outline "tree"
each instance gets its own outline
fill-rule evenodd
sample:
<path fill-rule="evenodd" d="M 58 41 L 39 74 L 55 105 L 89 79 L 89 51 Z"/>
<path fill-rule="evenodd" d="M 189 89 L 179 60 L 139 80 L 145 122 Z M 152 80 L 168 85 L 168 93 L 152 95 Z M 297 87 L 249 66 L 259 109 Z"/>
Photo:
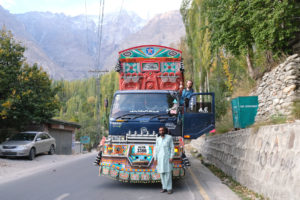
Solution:
<path fill-rule="evenodd" d="M 249 20 L 252 25 L 251 29 L 251 33 L 255 41 L 255 44 L 260 48 L 264 50 L 269 50 L 276 54 L 283 52 L 286 53 L 291 53 L 291 49 L 293 49 L 289 47 L 290 42 L 295 38 L 295 33 L 300 31 L 300 6 L 299 1 L 291 0 L 251 0 L 248 4 L 249 16 Z"/>
<path fill-rule="evenodd" d="M 32 123 L 42 123 L 53 117 L 59 108 L 59 104 L 55 96 L 59 88 L 60 87 L 52 87 L 52 83 L 46 72 L 45 72 L 35 64 L 31 66 L 24 62 L 24 57 L 23 55 L 25 48 L 15 42 L 12 35 L 3 30 L 1 31 L 0 46 L 0 72 L 1 76 L 0 89 L 1 96 L 0 103 L 0 122 L 1 126 L 12 126 L 16 128 L 22 128 L 22 127 Z"/>
<path fill-rule="evenodd" d="M 224 48 L 230 52 L 234 55 L 238 55 L 242 54 L 246 56 L 248 71 L 250 77 L 254 78 L 254 72 L 251 60 L 252 47 L 255 41 L 251 33 L 252 24 L 250 22 L 249 17 L 248 0 L 243 0 L 239 1 L 233 0 L 212 0 L 206 2 L 207 15 L 209 20 L 209 27 L 211 34 L 211 40 L 213 49 L 218 52 L 218 48 L 226 47 Z"/>
<path fill-rule="evenodd" d="M 236 56 L 241 54 L 246 56 L 249 76 L 255 78 L 252 61 L 252 50 L 254 46 L 264 50 L 269 50 L 275 54 L 282 53 L 289 53 L 289 43 L 294 37 L 296 32 L 300 31 L 299 22 L 300 10 L 298 1 L 293 0 L 214 0 L 206 1 L 206 8 L 209 21 L 209 28 L 211 32 L 211 40 L 213 48 L 216 50 L 223 47 L 229 52 Z"/>
<path fill-rule="evenodd" d="M 23 47 L 17 43 L 13 40 L 11 32 L 7 32 L 4 27 L 3 30 L 0 30 L 0 108 L 2 107 L 1 106 L 11 94 L 17 83 L 15 80 L 17 80 L 17 79 L 20 74 L 20 70 L 24 61 L 23 52 L 24 54 L 25 48 Z M 2 108 L 0 111 L 3 111 Z"/>

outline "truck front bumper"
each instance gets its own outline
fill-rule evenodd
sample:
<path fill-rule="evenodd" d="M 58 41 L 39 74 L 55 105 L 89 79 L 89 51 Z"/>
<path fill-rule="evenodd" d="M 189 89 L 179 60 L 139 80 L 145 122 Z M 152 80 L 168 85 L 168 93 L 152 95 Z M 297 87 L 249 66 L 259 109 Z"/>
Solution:
<path fill-rule="evenodd" d="M 160 174 L 154 169 L 132 169 L 122 168 L 113 164 L 101 163 L 100 162 L 99 173 L 99 174 L 111 177 L 113 179 L 125 182 L 140 183 L 151 183 L 160 182 Z M 173 175 L 173 179 L 178 179 L 184 177 L 185 173 L 185 168 L 184 170 L 183 165 L 175 165 L 174 164 L 172 173 Z"/>

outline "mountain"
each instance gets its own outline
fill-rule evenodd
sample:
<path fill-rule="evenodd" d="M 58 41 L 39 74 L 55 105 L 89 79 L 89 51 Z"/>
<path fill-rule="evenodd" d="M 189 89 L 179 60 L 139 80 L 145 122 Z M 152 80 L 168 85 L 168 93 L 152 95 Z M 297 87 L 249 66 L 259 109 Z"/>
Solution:
<path fill-rule="evenodd" d="M 160 14 L 151 19 L 141 30 L 136 33 L 129 36 L 129 37 L 122 41 L 122 44 L 119 46 L 123 49 L 128 47 L 146 44 L 153 44 L 169 46 L 172 44 L 178 44 L 181 37 L 185 36 L 185 28 L 179 11 L 171 11 L 166 13 Z"/>
<path fill-rule="evenodd" d="M 99 44 L 100 39 L 98 26 L 95 24 L 97 23 L 96 16 L 82 16 L 70 17 L 63 14 L 55 14 L 47 12 L 32 12 L 16 15 L 17 19 L 22 22 L 35 41 L 47 54 L 53 60 L 62 68 L 67 71 L 75 79 L 86 77 L 90 75 L 88 71 L 96 68 L 99 69 L 103 68 L 107 64 L 105 58 L 111 54 L 118 42 L 140 28 L 140 23 L 144 23 L 142 19 L 133 13 L 129 14 L 124 11 L 118 15 L 118 19 L 116 19 L 116 14 L 112 13 L 104 17 L 102 28 L 101 48 L 99 53 Z M 99 54 L 101 57 L 99 62 Z"/>
<path fill-rule="evenodd" d="M 5 25 L 7 29 L 11 30 L 17 40 L 27 47 L 25 54 L 29 63 L 37 63 L 43 67 L 50 75 L 53 79 L 81 79 L 92 75 L 88 70 L 101 69 L 112 69 L 115 64 L 118 57 L 118 51 L 134 46 L 148 44 L 164 45 L 168 46 L 178 43 L 181 37 L 184 36 L 185 32 L 179 11 L 174 11 L 155 16 L 154 18 L 147 22 L 134 13 L 125 11 L 105 14 L 102 26 L 102 36 L 100 36 L 100 24 L 97 16 L 89 16 L 81 15 L 73 17 L 67 16 L 63 14 L 46 12 L 30 12 L 22 14 L 11 14 L 0 6 L 0 25 Z M 99 43 L 101 37 L 101 49 L 99 50 Z"/>
<path fill-rule="evenodd" d="M 26 27 L 23 23 L 18 21 L 15 16 L 11 14 L 0 6 L 0 24 L 1 28 L 4 27 L 12 32 L 16 40 L 17 41 L 21 43 L 22 45 L 27 47 L 25 52 L 24 54 L 27 59 L 28 64 L 39 63 L 37 64 L 42 65 L 44 70 L 53 78 L 59 79 L 66 78 L 72 78 L 67 76 L 62 76 L 62 74 L 68 74 L 63 69 L 51 60 L 45 52 L 40 48 L 38 44 L 36 44 L 32 36 L 26 31 Z"/>
<path fill-rule="evenodd" d="M 151 44 L 155 45 L 172 46 L 179 44 L 180 38 L 185 35 L 185 28 L 179 11 L 172 11 L 157 15 L 148 22 L 145 26 L 135 33 L 130 35 L 122 40 L 114 52 L 108 58 L 108 67 L 114 65 L 118 56 L 118 51 L 119 51 L 135 46 Z"/>

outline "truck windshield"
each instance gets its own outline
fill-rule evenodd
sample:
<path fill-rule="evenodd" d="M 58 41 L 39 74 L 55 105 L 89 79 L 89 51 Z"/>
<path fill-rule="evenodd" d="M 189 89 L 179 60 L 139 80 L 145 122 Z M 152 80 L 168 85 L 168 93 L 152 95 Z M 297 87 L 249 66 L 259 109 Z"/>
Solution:
<path fill-rule="evenodd" d="M 177 106 L 177 103 L 176 98 L 168 93 L 155 94 L 151 93 L 143 94 L 137 94 L 130 93 L 126 94 L 117 94 L 114 99 L 111 113 L 111 117 L 115 118 L 128 113 L 129 114 L 161 114 L 168 113 L 169 109 L 170 109 Z"/>

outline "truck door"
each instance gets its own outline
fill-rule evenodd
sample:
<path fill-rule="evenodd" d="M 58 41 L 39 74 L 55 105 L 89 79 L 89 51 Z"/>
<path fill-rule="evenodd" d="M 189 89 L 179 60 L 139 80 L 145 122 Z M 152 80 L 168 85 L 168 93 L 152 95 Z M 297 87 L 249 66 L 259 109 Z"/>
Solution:
<path fill-rule="evenodd" d="M 189 101 L 184 106 L 183 137 L 187 139 L 195 139 L 206 133 L 208 133 L 212 130 L 215 129 L 215 104 L 214 93 L 194 93 L 191 97 Z"/>

